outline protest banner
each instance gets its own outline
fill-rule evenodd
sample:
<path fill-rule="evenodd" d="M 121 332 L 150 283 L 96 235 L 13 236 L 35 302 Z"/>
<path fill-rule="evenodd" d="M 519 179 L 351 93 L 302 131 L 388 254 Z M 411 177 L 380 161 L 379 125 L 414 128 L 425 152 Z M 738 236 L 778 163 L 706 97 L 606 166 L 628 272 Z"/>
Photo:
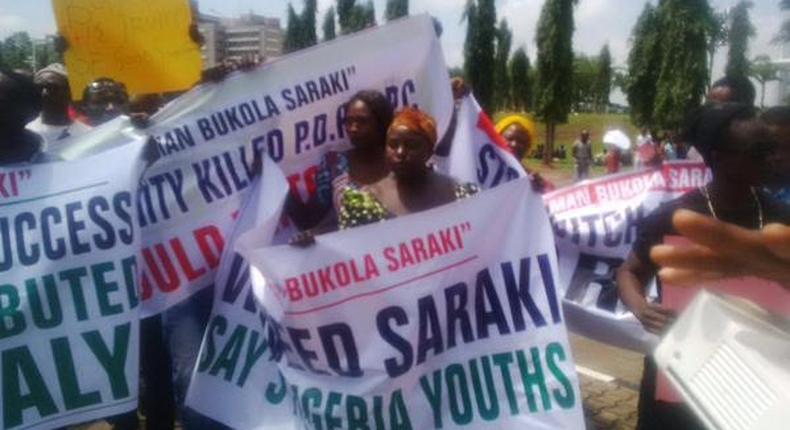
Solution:
<path fill-rule="evenodd" d="M 207 331 L 189 387 L 186 404 L 195 411 L 216 421 L 235 429 L 276 429 L 279 424 L 291 430 L 292 416 L 270 348 L 271 325 L 267 324 L 267 316 L 262 313 L 253 296 L 249 265 L 235 250 L 238 237 L 247 233 L 248 246 L 270 244 L 278 225 L 283 201 L 288 190 L 288 185 L 278 167 L 266 157 L 262 177 L 255 181 L 242 208 L 239 220 L 229 241 L 216 276 L 214 304 Z"/>
<path fill-rule="evenodd" d="M 616 281 L 616 271 L 624 261 L 636 239 L 638 223 L 660 204 L 704 185 L 710 180 L 710 172 L 703 164 L 687 162 L 670 162 L 657 169 L 626 173 L 584 182 L 547 194 L 544 198 L 552 222 L 559 255 L 559 265 L 563 303 L 569 329 L 590 338 L 617 346 L 648 353 L 658 340 L 655 336 L 646 332 L 638 321 L 619 299 Z"/>
<path fill-rule="evenodd" d="M 191 39 L 189 29 L 192 22 L 192 14 L 188 0 L 158 0 L 155 7 L 147 0 L 52 0 L 59 33 L 67 40 L 68 48 L 63 55 L 68 69 L 71 92 L 76 100 L 81 99 L 85 87 L 96 78 L 107 77 L 123 83 L 131 95 L 177 91 L 188 89 L 200 79 L 202 60 L 198 43 Z"/>
<path fill-rule="evenodd" d="M 138 386 L 138 342 L 139 300 L 136 287 L 137 256 L 140 246 L 140 230 L 137 225 L 136 192 L 144 164 L 141 155 L 143 142 L 139 141 L 95 157 L 69 162 L 0 168 L 0 369 L 2 429 L 50 429 L 137 409 Z"/>
<path fill-rule="evenodd" d="M 275 330 L 275 355 L 282 354 L 279 369 L 298 428 L 476 428 L 584 428 L 580 394 L 558 295 L 554 244 L 544 206 L 527 179 L 514 181 L 465 200 L 414 215 L 317 237 L 317 244 L 306 249 L 284 246 L 262 248 L 241 244 L 239 250 L 263 276 L 252 280 L 255 293 Z M 209 330 L 206 343 L 218 335 Z M 501 213 L 512 215 L 503 220 Z"/>
<path fill-rule="evenodd" d="M 415 105 L 436 117 L 440 133 L 446 130 L 452 113 L 452 101 L 448 73 L 430 16 L 417 16 L 341 38 L 268 63 L 253 71 L 233 74 L 220 83 L 204 84 L 178 98 L 153 117 L 151 126 L 144 131 L 156 141 L 160 159 L 147 175 L 141 198 L 144 256 L 141 262 L 143 273 L 143 314 L 150 315 L 158 313 L 200 289 L 212 284 L 224 243 L 234 224 L 229 216 L 238 210 L 249 187 L 252 161 L 256 152 L 265 152 L 283 170 L 296 197 L 305 201 L 316 192 L 314 178 L 322 155 L 330 150 L 340 150 L 348 147 L 344 127 L 345 103 L 358 90 L 373 89 L 383 92 L 396 108 Z M 127 119 L 119 119 L 95 130 L 78 141 L 64 147 L 57 155 L 73 159 L 123 144 L 140 131 L 131 131 Z"/>
<path fill-rule="evenodd" d="M 455 134 L 453 139 L 447 142 L 441 142 L 437 145 L 435 157 L 437 170 L 465 183 L 475 183 L 484 189 L 491 188 L 514 179 L 526 176 L 526 172 L 521 164 L 507 149 L 503 138 L 496 131 L 494 125 L 486 113 L 482 111 L 478 103 L 471 94 L 462 99 L 457 109 L 454 119 Z"/>

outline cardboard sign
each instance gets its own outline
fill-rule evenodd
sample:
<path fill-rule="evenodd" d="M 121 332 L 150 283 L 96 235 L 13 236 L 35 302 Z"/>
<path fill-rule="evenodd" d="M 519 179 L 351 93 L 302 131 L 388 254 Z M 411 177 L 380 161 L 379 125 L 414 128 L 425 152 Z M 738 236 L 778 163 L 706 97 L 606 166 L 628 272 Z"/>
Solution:
<path fill-rule="evenodd" d="M 75 99 L 81 99 L 84 88 L 92 81 L 101 77 L 111 78 L 125 84 L 130 94 L 140 94 L 176 91 L 188 89 L 200 79 L 202 64 L 199 45 L 190 38 L 189 27 L 193 21 L 188 0 L 158 0 L 154 3 L 146 0 L 52 0 L 59 32 L 66 40 L 68 44 L 65 57 L 72 94 Z"/>

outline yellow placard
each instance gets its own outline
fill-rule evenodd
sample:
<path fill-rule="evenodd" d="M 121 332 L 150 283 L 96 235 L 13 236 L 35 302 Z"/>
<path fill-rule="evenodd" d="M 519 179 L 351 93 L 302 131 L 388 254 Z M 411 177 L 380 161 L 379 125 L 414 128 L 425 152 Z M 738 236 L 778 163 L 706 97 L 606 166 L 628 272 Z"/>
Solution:
<path fill-rule="evenodd" d="M 68 46 L 64 56 L 74 99 L 81 99 L 83 90 L 94 79 L 105 77 L 114 79 L 125 84 L 130 95 L 176 91 L 188 89 L 199 80 L 202 64 L 199 45 L 191 39 L 189 32 L 192 17 L 188 0 L 52 0 L 60 34 L 66 39 Z"/>

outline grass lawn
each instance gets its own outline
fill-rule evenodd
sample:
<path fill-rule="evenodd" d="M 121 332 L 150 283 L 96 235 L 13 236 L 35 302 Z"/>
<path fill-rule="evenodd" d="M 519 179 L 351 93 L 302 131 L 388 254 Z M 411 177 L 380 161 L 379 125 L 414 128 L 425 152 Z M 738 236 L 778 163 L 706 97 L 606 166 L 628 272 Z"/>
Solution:
<path fill-rule="evenodd" d="M 628 115 L 612 114 L 602 114 L 582 113 L 570 115 L 568 124 L 558 124 L 555 145 L 555 149 L 564 144 L 569 156 L 564 160 L 556 160 L 551 167 L 544 166 L 542 161 L 529 157 L 524 164 L 532 170 L 536 171 L 559 187 L 573 183 L 574 169 L 574 163 L 570 153 L 573 143 L 578 137 L 581 130 L 586 129 L 590 131 L 593 142 L 593 154 L 597 155 L 603 151 L 602 137 L 610 129 L 621 129 L 634 140 L 639 131 L 631 122 Z M 538 122 L 538 144 L 545 142 L 545 125 Z M 593 177 L 601 176 L 606 172 L 602 166 L 594 166 L 591 171 Z M 502 112 L 495 115 L 495 119 L 499 120 L 509 113 Z"/>

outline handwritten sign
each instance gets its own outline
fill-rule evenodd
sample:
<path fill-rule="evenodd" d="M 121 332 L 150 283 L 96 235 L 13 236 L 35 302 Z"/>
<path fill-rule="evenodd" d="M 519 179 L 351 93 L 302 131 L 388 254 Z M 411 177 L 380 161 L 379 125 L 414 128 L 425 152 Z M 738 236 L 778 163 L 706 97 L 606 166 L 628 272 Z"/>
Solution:
<path fill-rule="evenodd" d="M 187 89 L 199 80 L 202 65 L 199 47 L 190 37 L 189 28 L 192 18 L 188 0 L 158 0 L 155 5 L 145 0 L 52 0 L 60 34 L 68 41 L 68 47 L 65 57 L 72 93 L 76 99 L 80 99 L 84 88 L 93 80 L 100 77 L 108 77 L 124 83 L 130 94 L 139 94 L 175 91 Z"/>

